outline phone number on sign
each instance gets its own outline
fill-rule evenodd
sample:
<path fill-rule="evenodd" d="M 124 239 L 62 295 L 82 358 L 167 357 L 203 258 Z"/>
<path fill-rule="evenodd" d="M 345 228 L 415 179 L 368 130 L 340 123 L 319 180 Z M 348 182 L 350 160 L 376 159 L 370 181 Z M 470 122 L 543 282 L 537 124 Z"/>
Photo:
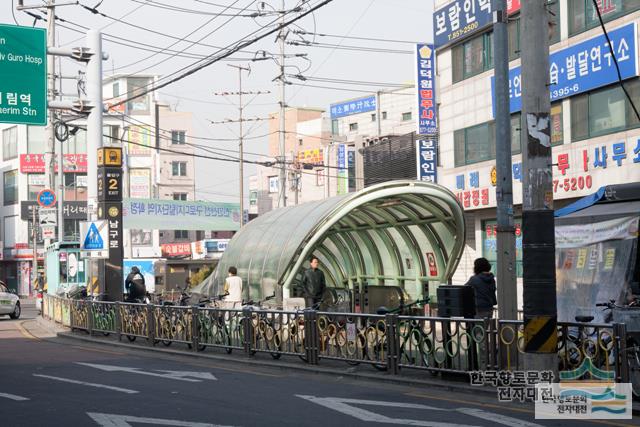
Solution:
<path fill-rule="evenodd" d="M 579 83 L 578 85 L 577 83 L 572 86 L 566 86 L 562 88 L 558 89 L 551 90 L 550 93 L 551 99 L 554 99 L 567 96 L 571 94 L 576 93 L 580 90 Z"/>
<path fill-rule="evenodd" d="M 559 191 L 559 189 L 564 189 L 565 192 L 581 190 L 585 189 L 589 189 L 593 186 L 592 178 L 589 174 L 585 176 L 582 176 L 570 178 L 566 178 L 562 180 L 553 180 L 554 192 L 555 193 Z"/>
<path fill-rule="evenodd" d="M 461 36 L 462 35 L 474 30 L 478 28 L 479 24 L 478 22 L 474 22 L 472 23 L 467 25 L 463 28 L 455 31 L 448 35 L 449 40 L 453 40 Z"/>

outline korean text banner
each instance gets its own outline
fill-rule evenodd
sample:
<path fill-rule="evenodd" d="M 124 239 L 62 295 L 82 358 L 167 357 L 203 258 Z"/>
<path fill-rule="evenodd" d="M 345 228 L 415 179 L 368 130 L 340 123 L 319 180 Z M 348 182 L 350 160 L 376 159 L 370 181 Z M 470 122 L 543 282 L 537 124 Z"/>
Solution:
<path fill-rule="evenodd" d="M 426 182 L 437 183 L 437 150 L 436 141 L 432 139 L 427 140 L 418 140 L 416 145 L 417 153 L 417 179 Z"/>
<path fill-rule="evenodd" d="M 435 79 L 435 52 L 432 45 L 428 44 L 416 44 L 417 75 L 418 115 L 417 122 L 417 133 L 420 135 L 432 135 L 437 133 L 436 120 L 435 89 L 434 81 Z"/>
<path fill-rule="evenodd" d="M 369 97 L 333 104 L 330 105 L 330 113 L 331 119 L 335 119 L 355 114 L 363 113 L 376 110 L 376 97 L 374 95 Z"/>
<path fill-rule="evenodd" d="M 492 21 L 491 4 L 491 0 L 457 0 L 434 12 L 434 44 L 437 50 L 449 44 L 465 38 L 489 25 Z"/>
<path fill-rule="evenodd" d="M 583 42 L 550 54 L 550 97 L 552 102 L 614 83 L 618 81 L 616 67 L 604 35 L 600 35 Z M 614 53 L 619 65 L 622 78 L 627 79 L 638 75 L 638 69 L 636 51 L 637 47 L 636 42 L 637 32 L 635 22 L 608 32 Z M 522 82 L 521 77 L 521 67 L 510 69 L 509 78 L 510 112 L 513 113 L 521 110 Z M 495 99 L 495 78 L 491 76 L 492 99 Z M 495 118 L 495 102 L 493 102 L 493 113 Z"/>
<path fill-rule="evenodd" d="M 238 204 L 230 203 L 215 203 L 146 199 L 124 199 L 123 204 L 124 229 L 196 230 L 237 231 L 240 227 L 240 210 Z"/>

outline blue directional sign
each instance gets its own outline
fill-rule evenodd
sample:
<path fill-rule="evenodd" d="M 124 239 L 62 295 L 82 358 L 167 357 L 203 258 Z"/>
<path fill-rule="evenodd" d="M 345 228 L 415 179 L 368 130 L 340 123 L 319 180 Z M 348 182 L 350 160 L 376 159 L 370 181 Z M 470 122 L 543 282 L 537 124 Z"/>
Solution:
<path fill-rule="evenodd" d="M 37 201 L 40 206 L 46 208 L 55 206 L 56 202 L 56 196 L 53 190 L 48 189 L 44 189 L 38 193 L 37 197 Z"/>

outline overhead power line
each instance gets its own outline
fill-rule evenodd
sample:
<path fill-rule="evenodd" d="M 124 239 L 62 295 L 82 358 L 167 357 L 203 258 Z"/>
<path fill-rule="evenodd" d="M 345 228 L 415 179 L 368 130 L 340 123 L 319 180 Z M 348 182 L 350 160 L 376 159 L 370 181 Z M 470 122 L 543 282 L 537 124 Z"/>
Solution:
<path fill-rule="evenodd" d="M 303 31 L 305 30 L 293 30 L 293 33 L 301 35 L 311 35 L 320 37 L 337 38 L 341 39 L 358 40 L 366 41 L 385 42 L 390 43 L 415 44 L 423 43 L 421 42 L 404 40 L 376 38 L 368 37 L 363 37 L 344 35 L 337 35 L 322 33 Z"/>
<path fill-rule="evenodd" d="M 142 90 L 134 95 L 118 102 L 114 105 L 121 105 L 131 100 L 167 86 L 180 80 L 231 55 L 236 52 L 249 46 L 277 32 L 317 10 L 332 2 L 334 0 L 322 0 L 314 6 L 295 17 L 285 21 L 271 29 L 249 40 L 242 42 L 240 41 L 230 45 L 226 51 L 221 53 L 217 56 L 213 53 L 206 62 L 202 60 L 196 62 L 189 67 L 184 67 L 168 76 L 167 81 L 149 84 L 147 88 Z M 258 29 L 250 34 L 252 35 L 260 31 Z M 174 74 L 176 77 L 169 77 Z"/>

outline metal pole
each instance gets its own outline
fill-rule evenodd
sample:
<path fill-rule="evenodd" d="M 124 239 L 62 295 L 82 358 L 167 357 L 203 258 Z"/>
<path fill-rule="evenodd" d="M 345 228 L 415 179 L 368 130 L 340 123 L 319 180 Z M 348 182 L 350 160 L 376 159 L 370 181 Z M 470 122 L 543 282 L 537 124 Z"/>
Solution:
<path fill-rule="evenodd" d="M 36 283 L 38 275 L 37 271 L 38 269 L 37 252 L 37 229 L 38 225 L 36 219 L 36 212 L 37 206 L 33 206 L 32 215 L 32 231 L 33 251 L 32 255 L 33 257 L 31 277 L 32 278 L 31 283 Z M 38 283 L 39 288 L 42 289 L 44 284 Z"/>
<path fill-rule="evenodd" d="M 376 117 L 377 133 L 377 137 L 380 138 L 381 136 L 381 91 L 377 91 L 376 94 Z"/>
<path fill-rule="evenodd" d="M 285 148 L 285 112 L 286 108 L 285 101 L 285 29 L 282 28 L 279 35 L 280 43 L 280 83 L 281 87 L 279 123 L 280 132 L 279 133 L 279 149 L 280 165 L 279 182 L 280 188 L 279 207 L 286 207 L 286 175 Z M 285 0 L 282 0 L 282 7 L 281 11 L 282 19 L 281 21 L 283 25 L 285 21 Z"/>
<path fill-rule="evenodd" d="M 61 140 L 59 144 L 59 149 L 57 154 L 58 162 L 57 160 L 58 168 L 58 179 L 57 206 L 58 228 L 58 241 L 60 242 L 64 241 L 64 225 L 63 216 L 64 194 L 65 190 L 64 175 L 64 144 Z"/>
<path fill-rule="evenodd" d="M 55 116 L 55 112 L 51 111 L 48 117 L 47 125 L 45 129 L 46 146 L 45 155 L 45 182 L 49 189 L 55 189 L 55 173 L 54 166 L 55 144 L 55 131 L 54 126 Z M 55 47 L 56 42 L 55 31 L 55 0 L 49 0 L 47 6 L 47 47 Z M 56 79 L 55 56 L 48 53 L 47 58 L 48 82 L 48 95 L 49 99 L 55 99 L 56 93 L 55 85 Z M 60 237 L 62 233 L 58 233 L 58 240 L 62 240 Z M 48 238 L 45 247 L 49 243 Z"/>
<path fill-rule="evenodd" d="M 548 37 L 548 18 L 545 0 L 522 1 L 521 22 L 522 69 L 523 165 L 523 268 L 524 329 L 525 347 L 524 361 L 526 370 L 551 370 L 557 373 L 557 319 L 555 269 L 555 251 L 550 132 L 549 56 Z"/>
<path fill-rule="evenodd" d="M 513 214 L 511 131 L 508 65 L 508 51 L 507 10 L 506 0 L 494 0 L 493 36 L 495 65 L 496 155 L 496 167 L 497 179 L 496 188 L 497 210 L 497 260 L 498 306 L 499 318 L 513 320 L 517 319 L 517 295 L 515 261 L 515 232 Z"/>
<path fill-rule="evenodd" d="M 88 221 L 96 213 L 91 211 L 97 208 L 97 151 L 103 144 L 103 114 L 102 107 L 103 103 L 102 92 L 102 50 L 101 33 L 96 30 L 89 30 L 87 33 L 87 44 L 93 55 L 87 66 L 87 93 L 89 101 L 94 105 L 88 116 L 87 123 L 87 152 L 88 174 Z"/>
<path fill-rule="evenodd" d="M 240 227 L 244 226 L 244 188 L 243 153 L 243 115 L 242 92 L 242 74 L 243 68 L 238 66 L 239 84 L 239 152 L 239 171 L 240 189 L 239 193 L 240 197 Z"/>

